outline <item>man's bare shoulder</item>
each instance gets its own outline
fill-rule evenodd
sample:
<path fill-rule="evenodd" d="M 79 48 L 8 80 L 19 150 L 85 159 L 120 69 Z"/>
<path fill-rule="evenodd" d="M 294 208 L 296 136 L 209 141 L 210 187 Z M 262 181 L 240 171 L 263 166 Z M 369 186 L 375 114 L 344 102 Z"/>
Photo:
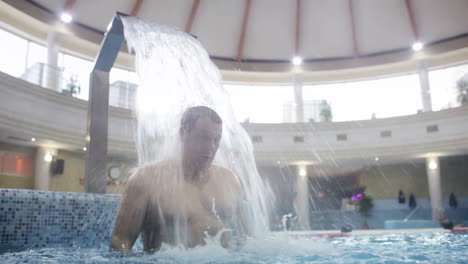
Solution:
<path fill-rule="evenodd" d="M 175 161 L 170 160 L 166 161 L 162 161 L 147 164 L 136 169 L 136 170 L 130 178 L 128 182 L 129 186 L 136 185 L 150 185 L 156 181 L 162 179 L 166 175 L 173 175 L 179 167 L 179 163 Z"/>
<path fill-rule="evenodd" d="M 230 170 L 224 167 L 218 165 L 212 164 L 210 168 L 211 172 L 211 174 L 215 176 L 217 180 L 222 181 L 230 185 L 234 185 L 239 187 L 240 189 L 240 182 L 236 175 Z"/>
<path fill-rule="evenodd" d="M 230 170 L 224 167 L 214 164 L 213 163 L 210 167 L 211 172 L 217 173 L 221 173 L 220 174 L 232 177 L 235 177 L 234 173 Z"/>

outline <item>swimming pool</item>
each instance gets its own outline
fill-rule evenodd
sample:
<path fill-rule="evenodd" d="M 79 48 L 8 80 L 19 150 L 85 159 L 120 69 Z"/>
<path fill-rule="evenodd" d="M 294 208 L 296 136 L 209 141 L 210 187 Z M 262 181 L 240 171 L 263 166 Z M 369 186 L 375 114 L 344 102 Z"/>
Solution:
<path fill-rule="evenodd" d="M 130 257 L 108 252 L 109 239 L 120 197 L 119 195 L 111 195 L 4 189 L 0 189 L 0 263 L 177 263 L 443 263 L 468 263 L 468 233 L 454 233 L 437 230 L 417 230 L 353 231 L 349 237 L 336 237 L 331 239 L 315 237 L 315 232 L 276 232 L 264 239 L 248 241 L 244 247 L 234 250 L 227 250 L 212 241 L 206 246 L 188 250 L 167 247 L 155 254 L 141 254 L 141 245 L 136 247 L 136 253 Z M 320 230 L 319 234 L 327 233 Z"/>
<path fill-rule="evenodd" d="M 15 252 L 9 252 L 1 254 L 2 263 L 141 263 L 468 263 L 468 235 L 444 232 L 436 233 L 410 234 L 392 234 L 380 236 L 363 236 L 343 237 L 330 239 L 320 238 L 303 239 L 275 238 L 248 242 L 242 249 L 231 251 L 225 249 L 215 244 L 188 250 L 177 248 L 167 248 L 155 254 L 136 253 L 130 256 L 122 256 L 116 253 L 109 253 L 106 246 L 91 249 L 76 247 L 53 247 Z"/>

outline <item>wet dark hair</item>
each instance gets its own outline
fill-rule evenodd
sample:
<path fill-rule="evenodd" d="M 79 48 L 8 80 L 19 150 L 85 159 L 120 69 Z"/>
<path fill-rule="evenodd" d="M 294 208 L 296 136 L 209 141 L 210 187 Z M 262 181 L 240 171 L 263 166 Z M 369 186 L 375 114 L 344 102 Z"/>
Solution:
<path fill-rule="evenodd" d="M 206 106 L 194 106 L 196 107 L 191 107 L 186 110 L 183 115 L 181 121 L 180 129 L 180 133 L 185 132 L 190 132 L 195 126 L 197 120 L 201 117 L 205 117 L 209 118 L 212 122 L 219 124 L 222 124 L 222 120 L 220 116 L 212 109 Z"/>

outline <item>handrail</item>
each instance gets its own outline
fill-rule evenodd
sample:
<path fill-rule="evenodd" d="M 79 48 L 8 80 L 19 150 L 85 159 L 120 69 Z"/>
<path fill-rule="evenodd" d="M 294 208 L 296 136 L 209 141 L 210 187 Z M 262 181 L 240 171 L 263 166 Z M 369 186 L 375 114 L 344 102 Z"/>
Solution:
<path fill-rule="evenodd" d="M 411 211 L 409 215 L 405 218 L 404 218 L 403 222 L 404 220 L 405 222 L 409 220 L 409 219 L 417 210 L 421 208 L 421 206 L 417 206 L 416 208 Z"/>

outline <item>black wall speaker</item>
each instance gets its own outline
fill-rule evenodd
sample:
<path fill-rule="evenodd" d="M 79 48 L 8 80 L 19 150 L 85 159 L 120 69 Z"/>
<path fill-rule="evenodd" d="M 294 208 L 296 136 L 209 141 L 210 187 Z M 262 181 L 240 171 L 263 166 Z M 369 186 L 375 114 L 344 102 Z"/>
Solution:
<path fill-rule="evenodd" d="M 62 159 L 58 159 L 54 161 L 52 165 L 51 171 L 53 175 L 63 174 L 64 170 L 65 161 Z"/>

